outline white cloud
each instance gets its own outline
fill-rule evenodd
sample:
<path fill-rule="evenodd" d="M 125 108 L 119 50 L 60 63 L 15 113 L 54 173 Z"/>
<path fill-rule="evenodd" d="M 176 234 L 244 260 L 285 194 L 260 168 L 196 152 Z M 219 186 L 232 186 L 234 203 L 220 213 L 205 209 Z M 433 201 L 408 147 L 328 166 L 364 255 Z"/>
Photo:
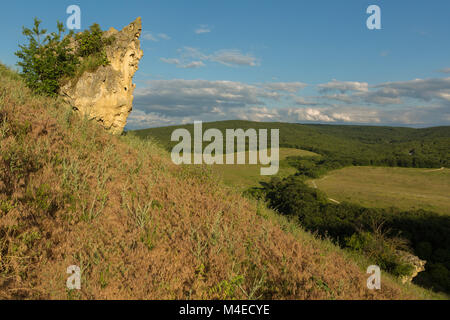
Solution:
<path fill-rule="evenodd" d="M 301 82 L 280 82 L 253 84 L 229 81 L 187 80 L 180 79 L 168 80 L 152 80 L 147 82 L 147 87 L 135 90 L 135 113 L 130 119 L 129 128 L 140 128 L 170 124 L 190 123 L 196 120 L 213 121 L 236 119 L 260 121 L 341 123 L 403 125 L 425 126 L 430 125 L 448 125 L 450 121 L 450 78 L 440 78 L 436 79 L 418 79 L 410 81 L 384 83 L 373 86 L 360 82 L 342 82 L 334 81 L 317 87 L 318 91 L 338 91 L 336 93 L 314 96 L 299 96 L 297 92 L 307 85 Z M 182 67 L 187 65 L 176 59 L 162 59 L 162 61 Z M 332 105 L 331 100 L 339 101 Z"/>
<path fill-rule="evenodd" d="M 157 36 L 161 39 L 166 40 L 170 40 L 171 38 L 171 37 L 164 33 L 159 33 Z"/>
<path fill-rule="evenodd" d="M 198 115 L 210 111 L 215 107 L 230 109 L 231 108 L 244 107 L 250 105 L 263 104 L 261 99 L 271 97 L 262 89 L 255 86 L 238 82 L 224 81 L 190 80 L 175 79 L 173 80 L 152 80 L 148 82 L 148 86 L 144 89 L 137 89 L 135 95 L 135 104 L 138 108 L 147 112 L 156 112 L 170 116 L 178 116 Z"/>
<path fill-rule="evenodd" d="M 354 98 L 352 98 L 352 96 L 345 94 L 329 94 L 331 95 L 326 95 L 322 96 L 322 98 L 330 100 L 335 100 L 351 104 L 352 103 L 354 102 Z"/>
<path fill-rule="evenodd" d="M 450 102 L 450 78 L 434 78 L 430 79 L 417 79 L 409 81 L 397 82 L 388 82 L 373 86 L 369 89 L 368 83 L 354 82 L 343 82 L 335 81 L 318 86 L 319 92 L 323 94 L 320 98 L 331 100 L 336 100 L 347 103 L 364 103 L 380 105 L 399 105 L 404 103 L 409 100 L 414 99 L 429 102 L 433 100 L 440 100 L 446 102 Z M 341 94 L 325 94 L 331 91 L 337 91 Z M 344 92 L 353 92 L 351 95 Z"/>
<path fill-rule="evenodd" d="M 185 64 L 181 63 L 182 62 L 178 59 L 174 58 L 160 58 L 161 61 L 168 64 L 172 64 L 177 66 L 179 68 L 188 69 L 197 68 L 205 66 L 205 64 L 201 61 L 193 61 L 189 63 Z"/>
<path fill-rule="evenodd" d="M 205 66 L 205 64 L 201 61 L 193 61 L 189 63 L 184 65 L 181 65 L 178 67 L 186 69 L 197 68 Z"/>
<path fill-rule="evenodd" d="M 180 60 L 179 59 L 171 58 L 160 58 L 161 61 L 165 63 L 170 64 L 178 65 L 180 64 Z"/>
<path fill-rule="evenodd" d="M 177 51 L 180 55 L 182 61 L 188 61 L 184 64 L 188 64 L 194 60 L 198 61 L 207 62 L 205 61 L 216 62 L 228 66 L 249 66 L 254 67 L 260 65 L 259 59 L 250 54 L 243 54 L 240 50 L 236 49 L 225 49 L 216 51 L 211 54 L 206 54 L 202 52 L 198 49 L 190 47 L 185 47 Z"/>
<path fill-rule="evenodd" d="M 296 105 L 305 106 L 314 106 L 318 105 L 318 103 L 310 100 L 306 100 L 304 97 L 294 96 L 292 97 Z"/>
<path fill-rule="evenodd" d="M 336 120 L 326 114 L 326 110 L 324 110 L 317 108 L 291 108 L 293 109 L 288 109 L 288 114 L 291 119 L 295 119 L 298 121 L 303 121 L 324 122 L 333 122 Z M 294 116 L 297 118 L 292 118 L 292 116 Z"/>
<path fill-rule="evenodd" d="M 233 65 L 242 66 L 250 66 L 254 67 L 259 65 L 259 61 L 255 57 L 250 54 L 243 54 L 240 50 L 234 49 L 223 49 L 225 50 L 220 50 L 209 56 L 208 60 L 220 63 L 227 66 L 235 66 Z"/>
<path fill-rule="evenodd" d="M 197 34 L 202 34 L 209 33 L 211 32 L 211 28 L 207 25 L 200 25 L 194 32 Z"/>
<path fill-rule="evenodd" d="M 274 83 L 269 83 L 263 84 L 263 87 L 268 90 L 278 91 L 282 91 L 291 93 L 295 93 L 304 88 L 307 87 L 307 84 L 300 82 L 272 82 Z"/>
<path fill-rule="evenodd" d="M 241 108 L 255 106 L 264 106 L 267 101 L 279 101 L 281 97 L 290 95 L 286 93 L 295 89 L 302 88 L 305 84 L 296 82 L 292 83 L 287 82 L 281 83 L 269 83 L 253 85 L 247 84 L 241 82 L 223 81 L 193 80 L 174 79 L 172 80 L 152 80 L 147 82 L 147 88 L 136 89 L 135 94 L 134 104 L 138 109 L 143 110 L 149 113 L 159 113 L 168 116 L 179 116 L 198 115 L 212 112 L 212 110 L 222 110 L 222 112 L 227 112 L 231 109 Z"/>
<path fill-rule="evenodd" d="M 134 110 L 130 115 L 128 119 L 128 126 L 134 128 L 145 128 L 156 127 L 161 126 L 174 125 L 178 123 L 179 119 L 172 118 L 166 117 L 160 114 L 154 113 L 147 113 L 141 110 Z"/>
<path fill-rule="evenodd" d="M 157 42 L 159 41 L 157 37 L 155 36 L 150 32 L 146 31 L 144 31 L 142 35 L 142 38 L 145 40 Z"/>
<path fill-rule="evenodd" d="M 367 92 L 369 89 L 368 83 L 364 82 L 338 81 L 334 79 L 334 80 L 328 83 L 318 85 L 319 91 L 319 92 L 323 93 L 335 91 L 339 91 L 341 93 L 349 92 L 350 91 L 363 92 Z"/>
<path fill-rule="evenodd" d="M 379 93 L 384 94 L 383 90 L 387 90 L 391 98 L 397 98 L 404 97 L 418 99 L 425 101 L 430 101 L 433 99 L 439 99 L 450 103 L 450 77 L 448 78 L 417 79 L 414 80 L 401 82 L 393 82 L 383 83 L 374 87 L 382 89 L 376 92 Z"/>
<path fill-rule="evenodd" d="M 168 35 L 164 33 L 160 33 L 156 35 L 149 31 L 144 31 L 142 35 L 142 38 L 145 40 L 149 41 L 158 42 L 161 40 L 169 40 L 171 39 Z"/>

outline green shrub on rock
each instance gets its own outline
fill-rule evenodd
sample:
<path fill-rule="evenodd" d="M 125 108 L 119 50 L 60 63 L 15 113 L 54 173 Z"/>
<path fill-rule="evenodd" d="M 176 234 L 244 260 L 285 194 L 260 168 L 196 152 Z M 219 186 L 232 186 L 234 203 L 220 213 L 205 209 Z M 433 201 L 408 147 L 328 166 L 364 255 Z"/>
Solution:
<path fill-rule="evenodd" d="M 62 83 L 68 79 L 79 77 L 86 71 L 94 71 L 100 66 L 105 66 L 109 64 L 106 53 L 105 47 L 114 41 L 113 37 L 103 38 L 103 32 L 98 24 L 93 24 L 89 29 L 76 35 L 71 30 L 68 34 L 64 34 L 66 31 L 62 23 L 57 23 L 57 32 L 47 33 L 47 29 L 40 29 L 41 21 L 35 18 L 34 23 L 34 27 L 31 29 L 24 27 L 23 34 L 27 37 L 28 45 L 20 45 L 20 50 L 15 53 L 20 60 L 17 65 L 22 68 L 21 75 L 23 76 L 28 87 L 32 89 L 37 94 L 49 96 L 57 96 Z"/>

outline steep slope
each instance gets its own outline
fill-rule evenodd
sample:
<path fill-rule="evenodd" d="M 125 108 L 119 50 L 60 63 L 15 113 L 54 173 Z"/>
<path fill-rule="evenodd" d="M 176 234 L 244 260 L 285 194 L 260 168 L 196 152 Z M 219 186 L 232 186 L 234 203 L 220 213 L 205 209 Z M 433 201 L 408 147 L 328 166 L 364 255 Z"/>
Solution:
<path fill-rule="evenodd" d="M 386 277 L 382 278 L 382 291 L 369 291 L 366 287 L 367 276 L 359 266 L 331 244 L 323 242 L 298 229 L 288 231 L 293 225 L 278 223 L 270 211 L 245 199 L 216 181 L 207 168 L 178 167 L 172 164 L 166 152 L 152 143 L 129 137 L 117 137 L 107 134 L 99 124 L 80 118 L 57 100 L 33 96 L 15 73 L 0 65 L 0 298 L 63 299 L 205 299 L 255 298 L 276 299 L 386 299 L 423 298 L 423 292 L 413 286 L 403 287 Z M 66 289 L 67 268 L 72 265 L 80 266 L 82 274 L 81 291 Z"/>

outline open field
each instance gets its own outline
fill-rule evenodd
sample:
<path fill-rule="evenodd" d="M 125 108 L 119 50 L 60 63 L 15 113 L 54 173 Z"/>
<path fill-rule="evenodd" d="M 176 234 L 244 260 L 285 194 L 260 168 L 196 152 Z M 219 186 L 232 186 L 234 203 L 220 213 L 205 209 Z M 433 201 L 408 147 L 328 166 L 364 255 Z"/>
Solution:
<path fill-rule="evenodd" d="M 349 167 L 331 172 L 328 175 L 320 179 L 310 181 L 310 184 L 326 192 L 328 196 L 341 202 L 346 201 L 351 202 L 370 207 L 388 207 L 393 206 L 405 209 L 424 209 L 438 212 L 444 214 L 450 214 L 450 169 L 429 169 L 378 167 Z"/>
<path fill-rule="evenodd" d="M 235 187 L 239 190 L 242 191 L 252 187 L 260 186 L 258 182 L 268 182 L 273 176 L 264 176 L 260 175 L 260 169 L 263 165 L 251 165 L 247 164 L 243 165 L 225 165 L 213 165 L 213 171 L 217 173 L 223 180 L 226 184 Z M 280 167 L 277 176 L 282 178 L 296 173 L 296 169 L 288 165 L 286 161 L 284 161 L 287 157 L 294 156 L 318 156 L 316 153 L 298 149 L 286 148 L 280 148 Z M 248 151 L 246 157 L 248 164 Z"/>

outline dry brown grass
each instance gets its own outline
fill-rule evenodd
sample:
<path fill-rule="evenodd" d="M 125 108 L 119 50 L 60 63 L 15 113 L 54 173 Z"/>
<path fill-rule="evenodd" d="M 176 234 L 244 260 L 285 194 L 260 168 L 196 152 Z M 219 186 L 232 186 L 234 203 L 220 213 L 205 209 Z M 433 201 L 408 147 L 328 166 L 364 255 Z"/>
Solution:
<path fill-rule="evenodd" d="M 0 298 L 37 299 L 339 299 L 391 299 L 418 298 L 391 281 L 383 283 L 382 290 L 375 292 L 366 289 L 366 276 L 357 265 L 338 250 L 325 250 L 305 233 L 303 238 L 283 229 L 271 219 L 264 218 L 256 204 L 245 199 L 216 181 L 205 168 L 178 167 L 172 164 L 165 153 L 153 144 L 129 137 L 112 137 L 96 124 L 79 118 L 57 101 L 33 96 L 14 75 L 0 66 Z M 66 268 L 77 264 L 82 270 L 82 291 L 66 290 Z"/>

